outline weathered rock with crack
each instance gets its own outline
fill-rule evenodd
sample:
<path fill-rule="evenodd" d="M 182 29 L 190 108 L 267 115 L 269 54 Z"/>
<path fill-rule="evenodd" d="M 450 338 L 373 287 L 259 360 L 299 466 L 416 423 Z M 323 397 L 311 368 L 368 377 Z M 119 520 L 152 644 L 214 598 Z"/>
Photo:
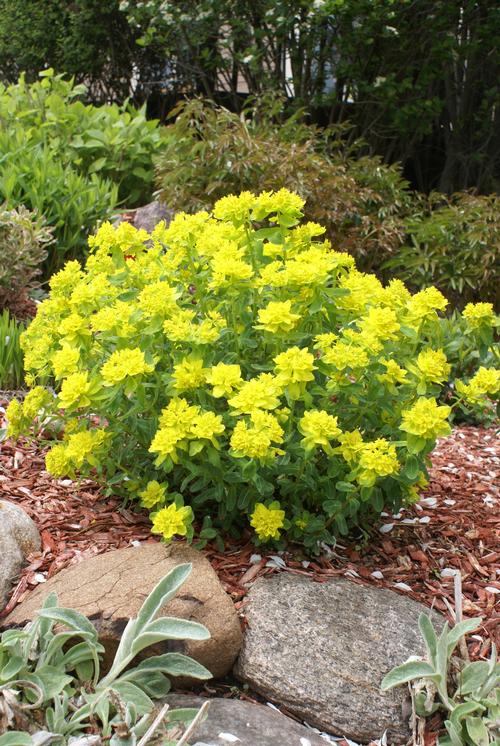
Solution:
<path fill-rule="evenodd" d="M 237 746 L 326 746 L 325 740 L 309 729 L 271 708 L 234 699 L 210 698 L 207 717 L 196 729 L 189 741 L 194 746 L 228 746 L 233 743 Z M 166 698 L 172 708 L 199 707 L 207 700 L 199 697 L 175 694 Z"/>
<path fill-rule="evenodd" d="M 73 608 L 85 614 L 96 627 L 106 651 L 104 663 L 105 669 L 111 662 L 128 619 L 135 616 L 150 591 L 169 570 L 180 563 L 191 562 L 194 567 L 189 577 L 176 595 L 159 613 L 196 621 L 205 625 L 211 633 L 211 639 L 203 641 L 168 641 L 146 650 L 147 655 L 172 650 L 190 655 L 208 668 L 216 678 L 222 676 L 230 671 L 241 645 L 242 635 L 238 618 L 230 597 L 226 594 L 209 562 L 201 553 L 182 544 L 163 545 L 155 543 L 113 551 L 87 559 L 77 565 L 65 569 L 36 589 L 3 622 L 4 627 L 20 625 L 33 618 L 50 591 L 57 593 L 60 606 Z"/>
<path fill-rule="evenodd" d="M 405 689 L 384 693 L 379 689 L 382 678 L 393 667 L 402 663 L 410 656 L 424 654 L 423 643 L 417 626 L 419 614 L 428 610 L 418 603 L 389 590 L 359 585 L 344 579 L 331 579 L 324 583 L 314 583 L 307 577 L 282 573 L 269 579 L 258 580 L 249 593 L 249 602 L 245 609 L 248 623 L 244 643 L 235 671 L 236 675 L 267 698 L 283 705 L 291 712 L 326 731 L 358 741 L 367 741 L 378 738 L 387 730 L 391 742 L 405 742 L 409 735 L 408 717 L 409 713 L 408 700 Z"/>
<path fill-rule="evenodd" d="M 34 523 L 24 511 L 12 502 L 0 500 L 0 610 L 4 607 L 11 589 L 12 583 L 16 578 L 25 562 L 26 556 L 32 552 L 40 550 L 41 546 L 40 536 Z"/>

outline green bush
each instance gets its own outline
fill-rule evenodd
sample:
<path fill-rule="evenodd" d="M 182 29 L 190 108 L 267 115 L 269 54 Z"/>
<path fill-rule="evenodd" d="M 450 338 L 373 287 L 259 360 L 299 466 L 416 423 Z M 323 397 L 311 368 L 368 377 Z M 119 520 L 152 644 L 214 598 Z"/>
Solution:
<path fill-rule="evenodd" d="M 64 438 L 49 451 L 45 465 L 54 476 L 89 474 L 152 510 L 153 530 L 167 540 L 176 534 L 193 537 L 193 510 L 200 520 L 199 535 L 203 542 L 221 531 L 237 534 L 252 525 L 258 541 L 278 540 L 281 532 L 312 550 L 358 523 L 373 520 L 385 507 L 395 513 L 401 504 L 414 499 L 427 474 L 428 457 L 437 437 L 449 433 L 451 409 L 466 402 L 484 402 L 499 389 L 500 371 L 480 367 L 448 406 L 436 403 L 450 375 L 450 366 L 441 347 L 443 337 L 438 312 L 445 309 L 448 301 L 433 287 L 412 296 L 398 279 L 384 288 L 374 275 L 359 273 L 350 254 L 332 251 L 330 244 L 321 240 L 324 229 L 316 223 L 301 223 L 303 199 L 285 190 L 256 196 L 248 192 L 217 201 L 213 213 L 179 214 L 167 229 L 160 223 L 151 236 L 123 222 L 117 229 L 105 223 L 90 241 L 93 251 L 84 269 L 73 261 L 51 279 L 51 291 L 23 338 L 25 365 L 33 388 L 23 405 L 13 401 L 8 410 L 9 436 L 27 431 L 40 410 L 45 432 L 65 430 Z M 465 309 L 463 317 L 480 352 L 491 344 L 493 311 L 487 303 Z M 57 399 L 43 385 L 55 378 Z"/>
<path fill-rule="evenodd" d="M 443 194 L 431 194 L 427 203 L 421 200 L 422 210 L 407 220 L 408 241 L 385 265 L 416 289 L 432 283 L 453 300 L 455 305 L 462 307 L 468 302 L 489 301 L 498 306 L 500 302 L 500 201 L 499 195 L 479 196 L 468 193 L 460 193 L 447 200 Z"/>
<path fill-rule="evenodd" d="M 166 128 L 164 145 L 157 159 L 157 184 L 164 200 L 173 210 L 190 212 L 210 208 L 214 201 L 228 194 L 248 190 L 259 191 L 285 188 L 295 191 L 306 201 L 305 216 L 324 225 L 334 248 L 340 251 L 349 251 L 355 256 L 360 268 L 365 271 L 376 269 L 401 245 L 405 235 L 404 217 L 413 202 L 413 197 L 396 166 L 385 166 L 378 157 L 356 157 L 357 148 L 350 150 L 343 145 L 343 129 L 331 128 L 325 130 L 300 123 L 299 115 L 284 119 L 279 104 L 271 105 L 265 97 L 258 105 L 248 109 L 240 116 L 214 104 L 196 99 L 181 105 L 171 114 L 176 116 L 174 123 Z"/>
<path fill-rule="evenodd" d="M 171 640 L 205 640 L 211 635 L 204 626 L 192 621 L 170 617 L 155 618 L 169 599 L 173 597 L 193 569 L 189 563 L 174 568 L 161 580 L 144 602 L 137 617 L 128 621 L 109 671 L 103 677 L 101 669 L 101 655 L 104 651 L 94 626 L 84 615 L 74 610 L 58 607 L 56 593 L 49 594 L 36 619 L 21 629 L 6 630 L 0 637 L 0 746 L 33 746 L 55 740 L 64 746 L 80 736 L 83 740 L 90 733 L 98 734 L 112 746 L 129 746 L 137 743 L 149 730 L 149 736 L 161 737 L 163 746 L 176 746 L 179 724 L 185 725 L 195 718 L 197 711 L 192 709 L 169 710 L 165 705 L 162 710 L 163 717 L 157 717 L 153 700 L 162 698 L 170 691 L 170 675 L 203 679 L 212 678 L 205 667 L 183 654 L 172 652 L 154 656 L 137 663 L 137 656 L 153 644 Z"/>
<path fill-rule="evenodd" d="M 22 206 L 17 209 L 10 210 L 0 204 L 0 311 L 7 308 L 14 312 L 26 301 L 28 291 L 36 287 L 36 278 L 40 275 L 41 265 L 47 254 L 47 247 L 52 241 L 51 233 L 44 224 L 42 219 Z"/>
<path fill-rule="evenodd" d="M 144 108 L 138 111 L 114 105 L 98 107 L 83 104 L 79 99 L 85 89 L 48 70 L 42 74 L 38 82 L 28 85 L 22 76 L 16 85 L 0 86 L 0 157 L 2 164 L 0 179 L 0 196 L 11 209 L 22 204 L 44 216 L 48 224 L 53 228 L 56 242 L 43 269 L 45 278 L 60 268 L 66 259 L 85 255 L 86 237 L 98 221 L 110 216 L 118 203 L 123 201 L 130 207 L 150 200 L 153 179 L 152 156 L 162 138 L 156 122 L 146 120 Z"/>
<path fill-rule="evenodd" d="M 25 329 L 25 325 L 10 316 L 9 311 L 6 309 L 0 313 L 0 389 L 5 390 L 17 390 L 23 388 L 24 384 L 24 376 L 23 355 L 20 343 L 21 334 Z"/>

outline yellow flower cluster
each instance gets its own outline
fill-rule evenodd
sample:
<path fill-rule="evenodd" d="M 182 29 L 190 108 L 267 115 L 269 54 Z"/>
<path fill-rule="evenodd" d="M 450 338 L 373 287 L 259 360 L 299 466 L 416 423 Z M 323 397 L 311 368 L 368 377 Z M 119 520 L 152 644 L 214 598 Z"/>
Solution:
<path fill-rule="evenodd" d="M 330 441 L 336 438 L 341 434 L 341 430 L 338 426 L 338 418 L 331 415 L 324 410 L 310 410 L 305 412 L 298 425 L 299 430 L 304 436 L 301 442 L 307 451 L 309 451 L 320 445 L 326 453 L 331 455 L 333 452 Z"/>
<path fill-rule="evenodd" d="M 288 332 L 292 330 L 300 319 L 300 315 L 292 312 L 292 304 L 291 300 L 281 302 L 279 301 L 272 301 L 264 308 L 258 311 L 258 316 L 259 324 L 255 326 L 271 333 Z"/>
<path fill-rule="evenodd" d="M 480 367 L 476 373 L 470 380 L 467 385 L 461 381 L 457 381 L 456 385 L 457 391 L 466 401 L 472 404 L 480 404 L 488 396 L 494 396 L 500 391 L 500 370 L 491 368 Z"/>
<path fill-rule="evenodd" d="M 224 432 L 225 428 L 221 416 L 211 411 L 202 411 L 198 405 L 190 405 L 185 398 L 173 398 L 166 408 L 162 410 L 158 429 L 149 448 L 149 452 L 157 455 L 155 466 L 161 466 L 168 458 L 174 463 L 179 462 L 179 450 L 188 451 L 193 455 L 203 449 L 206 440 L 211 443 L 215 449 L 220 447 L 216 437 Z"/>
<path fill-rule="evenodd" d="M 314 356 L 307 350 L 294 346 L 276 356 L 274 359 L 276 365 L 277 379 L 289 392 L 292 399 L 298 399 L 304 391 L 307 383 L 314 379 Z"/>
<path fill-rule="evenodd" d="M 279 539 L 280 535 L 280 529 L 284 526 L 285 511 L 281 510 L 278 502 L 274 506 L 266 507 L 263 503 L 258 503 L 251 515 L 251 526 L 255 529 L 256 533 L 260 540 L 267 541 L 270 539 Z"/>
<path fill-rule="evenodd" d="M 102 429 L 82 430 L 68 435 L 64 442 L 53 446 L 46 456 L 45 463 L 47 471 L 57 477 L 71 476 L 85 465 L 94 466 L 98 465 L 102 456 L 107 437 L 106 432 Z"/>
<path fill-rule="evenodd" d="M 452 367 L 448 364 L 446 356 L 442 350 L 437 350 L 427 349 L 421 351 L 417 357 L 416 365 L 421 376 L 424 380 L 435 383 L 441 383 L 447 379 Z"/>
<path fill-rule="evenodd" d="M 164 539 L 168 541 L 175 535 L 186 536 L 189 527 L 193 517 L 192 509 L 188 505 L 178 508 L 175 503 L 171 503 L 169 506 L 161 509 L 154 515 L 153 520 L 152 532 L 161 535 Z"/>
<path fill-rule="evenodd" d="M 492 324 L 494 319 L 494 311 L 492 303 L 481 302 L 476 304 L 470 303 L 466 305 L 462 314 L 472 328 L 477 328 L 484 325 L 488 326 Z"/>
<path fill-rule="evenodd" d="M 245 421 L 239 420 L 234 429 L 230 442 L 234 454 L 237 458 L 246 457 L 252 459 L 257 459 L 262 462 L 272 459 L 279 453 L 284 452 L 271 444 L 280 444 L 283 440 L 283 431 L 277 419 L 272 414 L 259 410 L 253 410 L 250 416 L 250 425 Z"/>
<path fill-rule="evenodd" d="M 34 387 L 23 402 L 12 401 L 7 412 L 9 437 L 27 432 L 33 423 L 43 432 L 64 433 L 46 455 L 46 468 L 56 476 L 90 474 L 135 497 L 152 512 L 154 531 L 168 539 L 175 535 L 192 537 L 193 511 L 183 505 L 180 495 L 197 510 L 208 539 L 219 529 L 241 530 L 249 521 L 261 541 L 278 540 L 282 532 L 313 549 L 385 501 L 394 507 L 413 496 L 425 470 L 425 456 L 435 439 L 449 432 L 450 407 L 438 404 L 440 386 L 449 386 L 450 362 L 444 352 L 453 349 L 443 337 L 439 316 L 448 305 L 440 291 L 432 287 L 412 295 L 399 279 L 385 286 L 373 275 L 359 272 L 351 255 L 333 250 L 320 225 L 300 222 L 304 203 L 300 197 L 284 189 L 256 195 L 248 191 L 216 202 L 213 213 L 178 214 L 167 227 L 161 222 L 150 235 L 124 222 L 117 227 L 105 222 L 89 241 L 90 254 L 84 267 L 72 260 L 50 280 L 50 295 L 39 305 L 37 315 L 22 338 L 28 380 Z M 485 397 L 497 394 L 499 373 L 487 364 L 466 382 L 458 382 L 452 404 L 483 406 Z M 494 325 L 492 305 L 482 303 L 466 306 L 460 326 L 488 347 L 485 327 Z M 400 477 L 408 451 L 416 455 L 418 467 Z"/>
<path fill-rule="evenodd" d="M 357 477 L 357 480 L 361 485 L 370 486 L 374 485 L 378 477 L 383 477 L 398 473 L 399 469 L 399 463 L 397 458 L 395 446 L 382 437 L 372 442 L 363 444 L 359 457 L 359 464 L 360 472 Z"/>
<path fill-rule="evenodd" d="M 126 378 L 150 373 L 154 369 L 154 365 L 146 362 L 145 354 L 139 349 L 126 348 L 121 350 L 117 350 L 111 354 L 109 358 L 101 369 L 101 373 L 104 384 L 111 385 L 118 384 Z"/>
<path fill-rule="evenodd" d="M 434 440 L 438 437 L 449 434 L 452 431 L 447 421 L 451 411 L 449 406 L 443 405 L 439 406 L 434 398 L 430 398 L 420 397 L 412 407 L 402 412 L 402 422 L 400 429 L 411 435 L 414 435 L 429 440 Z"/>
<path fill-rule="evenodd" d="M 155 480 L 150 480 L 147 484 L 145 489 L 138 493 L 141 500 L 141 505 L 146 508 L 150 509 L 156 506 L 158 503 L 162 502 L 165 497 L 166 491 L 166 486 L 162 485 Z"/>

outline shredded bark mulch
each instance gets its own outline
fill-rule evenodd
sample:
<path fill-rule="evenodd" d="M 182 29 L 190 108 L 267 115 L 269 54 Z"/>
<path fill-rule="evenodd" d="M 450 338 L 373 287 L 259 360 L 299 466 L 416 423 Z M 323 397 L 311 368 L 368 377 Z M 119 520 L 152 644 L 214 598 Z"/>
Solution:
<path fill-rule="evenodd" d="M 455 429 L 451 436 L 439 441 L 432 457 L 431 481 L 419 502 L 395 515 L 384 514 L 370 535 L 342 541 L 319 558 L 306 558 L 299 550 L 276 554 L 268 553 L 246 541 L 228 543 L 223 554 L 210 544 L 204 551 L 243 618 L 248 589 L 257 577 L 283 571 L 308 575 L 314 582 L 323 582 L 333 576 L 347 576 L 355 582 L 390 588 L 438 609 L 450 618 L 454 600 L 454 575 L 458 570 L 462 575 L 464 617 L 482 616 L 481 628 L 468 642 L 472 658 L 487 658 L 493 641 L 500 642 L 500 443 L 495 430 L 464 426 Z M 146 513 L 123 507 L 118 499 L 104 497 L 93 481 L 54 480 L 44 469 L 44 453 L 32 443 L 6 441 L 0 444 L 0 496 L 17 503 L 33 518 L 42 535 L 42 552 L 31 555 L 1 616 L 6 616 L 33 588 L 67 567 L 91 556 L 137 543 L 158 541 L 150 533 L 150 523 Z"/>

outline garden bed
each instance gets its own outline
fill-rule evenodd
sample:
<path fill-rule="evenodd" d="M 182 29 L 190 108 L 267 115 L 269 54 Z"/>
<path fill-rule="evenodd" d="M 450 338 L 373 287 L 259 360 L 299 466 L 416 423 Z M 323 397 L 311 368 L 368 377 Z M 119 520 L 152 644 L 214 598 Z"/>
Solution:
<path fill-rule="evenodd" d="M 470 654 L 476 658 L 487 658 L 493 641 L 500 642 L 499 508 L 500 448 L 495 431 L 468 426 L 456 428 L 452 435 L 439 441 L 432 458 L 431 480 L 419 503 L 402 511 L 398 516 L 385 515 L 369 536 L 341 541 L 334 550 L 319 558 L 307 558 L 298 551 L 278 555 L 255 548 L 249 541 L 229 542 L 223 554 L 210 544 L 205 551 L 225 587 L 244 616 L 245 597 L 249 587 L 258 576 L 281 571 L 310 575 L 315 582 L 322 582 L 332 576 L 346 576 L 357 582 L 392 588 L 449 614 L 449 605 L 453 605 L 453 571 L 458 570 L 462 573 L 465 616 L 483 616 L 481 628 L 470 640 Z M 145 512 L 137 512 L 132 505 L 124 508 L 117 499 L 105 497 L 93 482 L 85 480 L 80 483 L 54 479 L 44 470 L 43 453 L 33 444 L 5 441 L 0 450 L 0 482 L 2 496 L 19 504 L 36 522 L 42 537 L 42 552 L 32 556 L 14 589 L 4 615 L 29 594 L 30 590 L 62 569 L 87 557 L 140 542 L 153 542 L 158 540 L 150 534 L 150 522 Z"/>

